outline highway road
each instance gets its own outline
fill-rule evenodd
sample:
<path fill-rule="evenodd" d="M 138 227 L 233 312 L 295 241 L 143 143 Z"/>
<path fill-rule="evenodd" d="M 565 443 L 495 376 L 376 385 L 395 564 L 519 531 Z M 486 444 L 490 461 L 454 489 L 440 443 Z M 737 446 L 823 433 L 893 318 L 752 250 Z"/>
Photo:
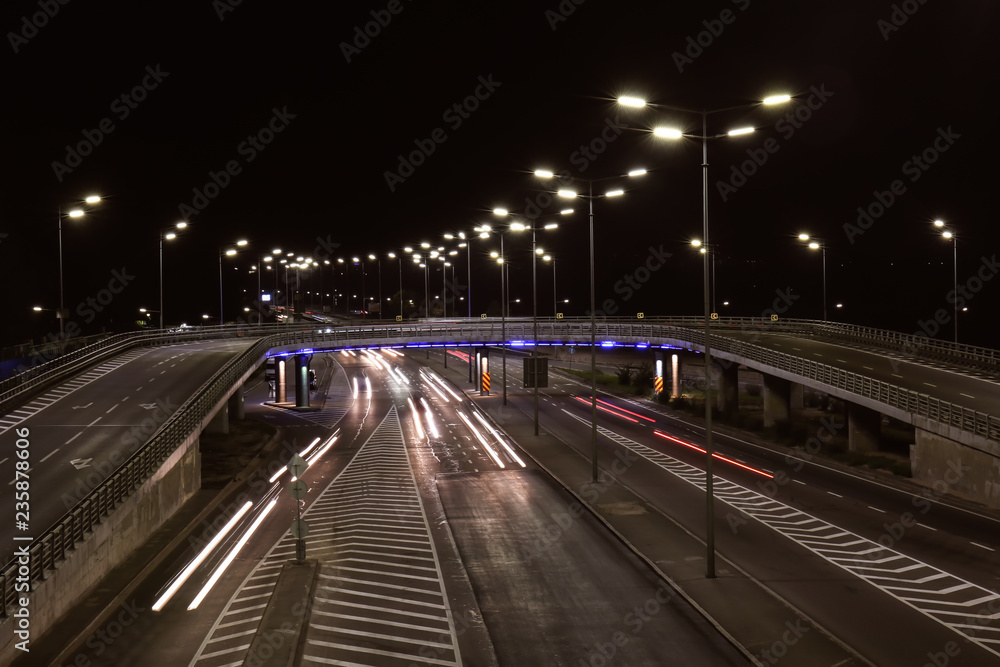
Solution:
<path fill-rule="evenodd" d="M 919 359 L 911 355 L 841 342 L 828 342 L 816 338 L 777 333 L 742 333 L 737 330 L 722 330 L 721 335 L 736 338 L 769 349 L 842 369 L 973 409 L 988 414 L 999 414 L 997 407 L 1000 403 L 1000 379 L 996 374 L 933 360 Z"/>
<path fill-rule="evenodd" d="M 322 411 L 292 415 L 262 406 L 267 390 L 260 385 L 247 392 L 247 414 L 269 419 L 296 450 L 319 437 L 320 442 L 306 457 L 324 452 L 301 477 L 310 490 L 302 502 L 303 518 L 309 522 L 308 556 L 321 562 L 302 664 L 402 665 L 421 664 L 579 664 L 615 654 L 615 664 L 665 664 L 680 655 L 686 664 L 745 665 L 745 658 L 589 516 L 575 521 L 560 543 L 537 557 L 524 556 L 537 535 L 565 505 L 561 488 L 529 462 L 520 460 L 517 447 L 489 426 L 483 415 L 456 387 L 421 369 L 418 361 L 386 353 L 344 353 L 321 377 Z M 196 610 L 187 608 L 258 511 L 252 510 L 159 611 L 148 611 L 192 559 L 196 550 L 187 546 L 170 555 L 169 564 L 135 591 L 134 605 L 144 611 L 110 644 L 90 637 L 79 651 L 91 665 L 189 665 L 203 667 L 243 663 L 282 566 L 295 552 L 286 531 L 295 508 L 277 481 L 250 485 L 254 508 L 278 501 Z"/>
<path fill-rule="evenodd" d="M 0 418 L 0 441 L 11 444 L 0 452 L 0 507 L 14 508 L 16 458 L 13 446 L 15 433 L 27 428 L 29 443 L 30 518 L 28 534 L 36 536 L 52 525 L 144 444 L 190 395 L 230 359 L 252 345 L 252 340 L 239 339 L 181 344 L 132 350 L 102 363 L 71 380 L 43 394 Z M 0 528 L 0 562 L 7 563 L 14 552 L 13 536 L 26 534 L 17 530 L 13 521 L 3 521 Z"/>
<path fill-rule="evenodd" d="M 748 468 L 716 460 L 717 550 L 732 567 L 739 567 L 877 665 L 919 665 L 953 641 L 961 653 L 948 664 L 995 664 L 1000 658 L 1000 600 L 998 519 L 996 513 L 974 511 L 952 504 L 931 489 L 925 495 L 919 487 L 902 488 L 841 471 L 803 453 L 791 459 L 739 438 L 714 434 L 718 452 Z M 619 479 L 670 520 L 704 536 L 704 455 L 688 447 L 703 444 L 703 430 L 648 403 L 601 397 L 609 403 L 630 412 L 600 412 L 601 456 L 606 465 L 627 453 L 640 455 Z M 589 386 L 565 375 L 541 393 L 541 425 L 584 456 L 590 458 Z M 510 404 L 530 416 L 532 400 L 522 391 L 510 393 Z M 520 386 L 519 363 L 508 362 L 512 385 Z"/>

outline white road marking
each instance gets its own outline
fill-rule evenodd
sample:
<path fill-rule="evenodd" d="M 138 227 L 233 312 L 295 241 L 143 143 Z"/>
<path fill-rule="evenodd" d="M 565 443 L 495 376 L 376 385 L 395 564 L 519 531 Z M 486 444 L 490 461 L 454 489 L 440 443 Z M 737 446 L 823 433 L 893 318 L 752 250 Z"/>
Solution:
<path fill-rule="evenodd" d="M 990 551 L 996 551 L 992 548 L 975 542 L 970 542 L 970 544 L 977 547 Z"/>
<path fill-rule="evenodd" d="M 876 507 L 869 505 L 868 504 L 868 508 L 876 511 L 882 513 L 886 513 L 886 511 Z"/>
<path fill-rule="evenodd" d="M 79 437 L 82 433 L 82 431 L 77 433 L 65 443 L 63 444 L 69 444 L 74 440 Z"/>
<path fill-rule="evenodd" d="M 88 427 L 91 426 L 92 426 L 102 419 L 102 417 L 99 417 L 89 424 L 88 423 Z"/>
<path fill-rule="evenodd" d="M 964 393 L 960 392 L 960 395 L 963 396 L 970 398 L 975 398 L 974 396 Z"/>
<path fill-rule="evenodd" d="M 40 463 L 45 461 L 52 456 L 57 452 L 59 448 L 56 448 L 51 452 L 44 457 L 40 459 Z"/>
<path fill-rule="evenodd" d="M 115 405 L 108 409 L 105 414 L 107 414 L 111 412 L 117 408 L 119 404 L 115 404 Z"/>
<path fill-rule="evenodd" d="M 924 382 L 923 384 L 933 388 L 936 388 L 936 385 L 932 384 L 933 383 Z"/>

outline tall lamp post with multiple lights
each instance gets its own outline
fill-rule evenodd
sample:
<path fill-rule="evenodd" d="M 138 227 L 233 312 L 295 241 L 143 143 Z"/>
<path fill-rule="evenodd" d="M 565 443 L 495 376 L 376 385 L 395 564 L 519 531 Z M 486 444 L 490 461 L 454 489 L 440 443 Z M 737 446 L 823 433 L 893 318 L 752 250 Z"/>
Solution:
<path fill-rule="evenodd" d="M 59 307 L 58 315 L 60 331 L 60 341 L 65 337 L 65 321 L 67 313 L 65 308 L 64 297 L 63 259 L 62 240 L 62 222 L 64 217 L 75 218 L 83 217 L 86 213 L 83 209 L 79 208 L 72 209 L 64 216 L 60 206 L 57 213 L 58 228 L 59 275 L 60 286 Z M 90 205 L 95 205 L 101 201 L 101 197 L 97 195 L 90 195 L 85 198 L 84 203 Z"/>
<path fill-rule="evenodd" d="M 820 250 L 822 255 L 822 290 L 823 312 L 823 322 L 827 321 L 827 301 L 826 278 L 826 245 L 822 240 L 811 237 L 805 233 L 800 233 L 797 238 L 808 246 L 809 250 Z"/>
<path fill-rule="evenodd" d="M 182 221 L 177 223 L 172 229 L 161 231 L 159 239 L 159 299 L 160 303 L 159 316 L 159 327 L 162 331 L 164 327 L 164 318 L 163 314 L 164 308 L 163 283 L 163 246 L 164 240 L 171 240 L 177 237 L 175 230 L 184 230 L 187 226 L 187 222 Z"/>
<path fill-rule="evenodd" d="M 219 254 L 219 278 L 220 300 L 220 326 L 224 324 L 224 310 L 223 287 L 223 257 L 236 255 L 238 251 L 236 248 L 231 248 L 224 250 L 220 247 Z M 241 247 L 248 245 L 248 241 L 241 239 L 236 242 L 236 246 Z"/>
<path fill-rule="evenodd" d="M 589 204 L 590 273 L 590 320 L 591 342 L 591 383 L 592 431 L 591 435 L 592 453 L 592 481 L 596 482 L 598 478 L 597 419 L 596 358 L 596 315 L 594 218 L 593 203 L 595 199 L 614 197 L 624 195 L 624 189 L 615 189 L 602 194 L 595 195 L 593 189 L 594 183 L 621 178 L 621 176 L 596 179 L 580 179 L 588 184 L 588 194 L 584 195 L 568 189 L 561 189 L 556 192 L 558 196 L 569 198 L 582 198 L 588 200 Z M 552 179 L 555 175 L 551 170 L 540 169 L 533 172 L 536 176 L 546 179 Z M 638 169 L 628 172 L 627 177 L 638 177 L 646 174 L 646 169 Z"/>
<path fill-rule="evenodd" d="M 947 229 L 944 220 L 936 219 L 932 224 L 937 228 L 942 230 L 941 237 L 952 241 L 953 249 L 953 295 L 957 296 L 958 292 L 957 287 L 957 236 L 952 229 Z M 953 314 L 954 322 L 953 326 L 954 338 L 954 342 L 958 344 L 958 298 L 953 298 L 954 309 Z"/>
<path fill-rule="evenodd" d="M 706 253 L 703 261 L 705 385 L 706 457 L 706 534 L 707 557 L 706 578 L 715 578 L 714 492 L 713 487 L 713 462 L 714 452 L 711 423 L 711 389 L 710 300 L 709 254 Z M 674 128 L 653 128 L 653 135 L 661 137 L 675 139 L 686 137 L 702 140 L 702 187 L 703 221 L 702 244 L 709 245 L 708 193 L 708 167 L 707 145 L 708 139 L 742 135 L 755 131 L 753 127 L 737 128 L 724 134 L 708 135 L 707 116 L 718 113 L 757 106 L 756 103 L 709 110 L 695 110 L 659 104 L 649 105 L 687 114 L 701 115 L 702 135 L 690 134 Z M 636 97 L 623 96 L 618 98 L 618 104 L 628 107 L 647 107 L 647 101 Z M 764 99 L 761 103 L 768 105 L 786 102 L 792 98 L 788 95 L 775 95 Z"/>
<path fill-rule="evenodd" d="M 513 222 L 509 228 L 512 232 L 531 230 L 532 283 L 532 301 L 533 341 L 532 350 L 533 366 L 534 426 L 534 435 L 539 435 L 538 375 L 538 341 L 537 292 L 537 259 L 538 253 L 536 233 L 538 224 L 533 223 L 529 225 L 519 222 Z M 510 216 L 509 210 L 502 208 L 495 208 L 492 213 L 499 216 Z M 546 223 L 542 228 L 548 230 L 557 229 L 558 223 Z"/>

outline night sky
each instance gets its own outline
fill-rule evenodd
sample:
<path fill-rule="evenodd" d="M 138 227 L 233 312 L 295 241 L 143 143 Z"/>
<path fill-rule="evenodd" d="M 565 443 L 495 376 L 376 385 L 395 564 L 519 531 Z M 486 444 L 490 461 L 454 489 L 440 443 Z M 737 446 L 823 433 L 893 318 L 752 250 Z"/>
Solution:
<path fill-rule="evenodd" d="M 531 175 L 538 166 L 562 173 L 582 193 L 593 178 L 595 194 L 624 186 L 625 197 L 595 200 L 598 307 L 615 316 L 698 315 L 702 313 L 702 259 L 688 243 L 702 234 L 701 139 L 655 139 L 649 129 L 662 123 L 700 136 L 701 116 L 654 107 L 629 110 L 614 103 L 622 93 L 689 110 L 743 108 L 708 115 L 709 136 L 750 124 L 758 132 L 708 141 L 710 237 L 715 255 L 717 310 L 724 315 L 822 318 L 823 258 L 795 238 L 803 230 L 825 242 L 828 319 L 952 339 L 953 247 L 930 222 L 942 218 L 957 235 L 957 280 L 967 311 L 960 313 L 959 337 L 965 343 L 999 348 L 992 325 L 1000 298 L 1000 238 L 992 199 L 996 169 L 997 4 L 986 1 L 792 2 L 742 0 L 690 3 L 549 0 L 499 3 L 409 1 L 290 3 L 225 0 L 174 3 L 11 0 L 1 9 L 4 137 L 0 251 L 7 305 L 0 344 L 39 341 L 59 330 L 54 313 L 59 298 L 57 217 L 91 192 L 105 197 L 82 218 L 63 221 L 66 304 L 80 334 L 134 329 L 139 307 L 159 308 L 159 234 L 184 218 L 191 226 L 164 248 L 165 322 L 219 321 L 219 251 L 246 237 L 251 244 L 223 263 L 227 321 L 252 302 L 258 278 L 249 268 L 274 248 L 320 258 L 380 255 L 383 297 L 397 297 L 400 267 L 385 254 L 422 241 L 449 246 L 442 234 L 505 222 L 490 212 L 496 205 L 543 223 L 558 218 L 559 230 L 538 232 L 538 243 L 557 258 L 557 296 L 566 315 L 585 315 L 589 304 L 588 205 L 551 198 L 552 184 Z M 487 254 L 500 248 L 496 238 L 472 242 L 472 313 L 498 313 L 500 273 Z M 531 315 L 530 235 L 506 236 L 512 315 Z M 553 314 L 552 266 L 538 264 L 539 315 Z M 402 276 L 406 298 L 423 299 L 423 271 L 406 259 Z M 795 95 L 785 105 L 743 107 L 779 91 Z M 378 295 L 378 263 L 367 261 L 365 293 Z M 304 276 L 302 291 L 319 291 L 320 274 Z M 322 289 L 346 278 L 327 267 Z M 457 282 L 466 285 L 464 249 L 458 259 Z M 637 166 L 649 170 L 640 178 L 614 178 Z M 353 268 L 351 292 L 360 293 L 360 270 Z M 399 312 L 395 299 L 385 304 L 385 319 Z M 263 287 L 274 289 L 274 274 L 263 272 Z M 439 291 L 442 275 L 434 270 L 431 291 Z"/>

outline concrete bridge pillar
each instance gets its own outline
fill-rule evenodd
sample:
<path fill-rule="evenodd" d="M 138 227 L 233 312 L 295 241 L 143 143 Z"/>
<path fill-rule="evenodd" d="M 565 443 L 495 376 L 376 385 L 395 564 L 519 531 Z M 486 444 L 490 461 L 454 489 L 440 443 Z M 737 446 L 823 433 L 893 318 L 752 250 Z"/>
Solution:
<path fill-rule="evenodd" d="M 863 453 L 877 451 L 881 424 L 881 414 L 877 411 L 854 404 L 848 402 L 848 434 L 850 451 Z"/>
<path fill-rule="evenodd" d="M 242 420 L 245 418 L 244 399 L 244 386 L 240 384 L 228 401 L 228 408 L 231 418 L 238 420 Z"/>
<path fill-rule="evenodd" d="M 666 386 L 669 377 L 670 394 L 672 399 L 681 395 L 682 359 L 680 355 L 676 353 L 669 354 L 668 364 L 669 368 L 665 372 L 665 378 L 664 382 Z"/>
<path fill-rule="evenodd" d="M 911 446 L 910 454 L 912 477 L 928 485 L 936 497 L 947 493 L 957 493 L 993 507 L 1000 507 L 1000 458 L 971 447 L 919 428 L 915 428 L 915 444 Z"/>
<path fill-rule="evenodd" d="M 312 356 L 308 354 L 301 353 L 295 355 L 294 373 L 295 391 L 295 408 L 306 408 L 310 407 L 309 385 L 309 364 Z"/>
<path fill-rule="evenodd" d="M 739 368 L 737 363 L 726 362 L 719 365 L 720 371 L 718 383 L 717 404 L 717 409 L 725 416 L 730 417 L 738 411 L 738 386 Z"/>
<path fill-rule="evenodd" d="M 789 405 L 791 410 L 802 410 L 804 407 L 804 386 L 797 383 L 791 383 Z"/>
<path fill-rule="evenodd" d="M 764 427 L 771 427 L 780 422 L 788 421 L 790 413 L 791 382 L 765 373 L 763 377 L 763 397 Z"/>
<path fill-rule="evenodd" d="M 212 433 L 229 434 L 229 401 L 222 403 L 219 409 L 206 426 L 205 431 Z"/>
<path fill-rule="evenodd" d="M 276 357 L 275 362 L 275 394 L 274 399 L 276 403 L 285 403 L 287 399 L 286 383 L 287 359 L 284 357 Z"/>

